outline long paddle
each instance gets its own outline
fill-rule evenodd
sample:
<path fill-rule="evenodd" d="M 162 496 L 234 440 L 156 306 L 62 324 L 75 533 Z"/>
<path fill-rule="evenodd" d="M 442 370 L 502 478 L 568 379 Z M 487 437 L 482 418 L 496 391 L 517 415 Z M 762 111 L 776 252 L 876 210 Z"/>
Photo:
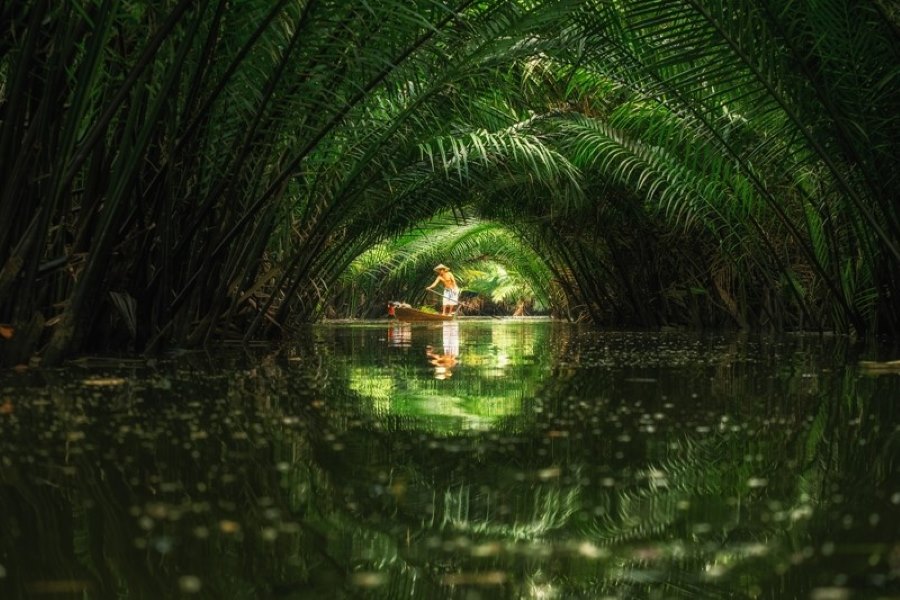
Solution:
<path fill-rule="evenodd" d="M 458 305 L 473 310 L 478 311 L 479 309 L 473 306 L 461 301 L 457 300 L 456 301 Z M 437 292 L 432 289 L 426 288 L 427 291 L 440 297 L 445 298 L 443 294 Z M 486 315 L 496 319 L 500 319 L 500 317 L 493 315 Z"/>

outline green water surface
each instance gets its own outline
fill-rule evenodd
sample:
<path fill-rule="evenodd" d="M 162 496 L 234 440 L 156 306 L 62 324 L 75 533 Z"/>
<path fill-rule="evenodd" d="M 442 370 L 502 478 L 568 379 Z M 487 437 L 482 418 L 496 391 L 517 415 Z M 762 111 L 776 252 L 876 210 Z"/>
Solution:
<path fill-rule="evenodd" d="M 898 358 L 879 348 L 861 349 L 845 339 L 809 335 L 780 337 L 598 331 L 541 320 L 465 320 L 419 325 L 380 323 L 317 325 L 284 347 L 174 355 L 153 361 L 83 360 L 59 370 L 30 369 L 0 373 L 0 598 L 463 598 L 752 598 L 829 600 L 900 597 L 900 482 L 897 478 L 899 373 L 860 368 L 860 361 Z"/>

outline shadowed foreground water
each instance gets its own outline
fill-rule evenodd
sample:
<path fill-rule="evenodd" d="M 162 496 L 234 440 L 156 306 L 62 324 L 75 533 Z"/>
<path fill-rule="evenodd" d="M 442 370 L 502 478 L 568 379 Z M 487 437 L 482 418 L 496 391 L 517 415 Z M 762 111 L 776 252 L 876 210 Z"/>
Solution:
<path fill-rule="evenodd" d="M 0 373 L 0 598 L 751 598 L 831 600 L 898 597 L 900 584 L 899 487 L 897 474 L 899 374 L 860 370 L 859 360 L 897 358 L 852 348 L 846 340 L 812 336 L 771 338 L 599 332 L 543 321 L 467 321 L 415 326 L 385 323 L 318 325 L 294 345 L 249 353 L 189 354 L 153 363 L 90 360 L 64 369 Z"/>

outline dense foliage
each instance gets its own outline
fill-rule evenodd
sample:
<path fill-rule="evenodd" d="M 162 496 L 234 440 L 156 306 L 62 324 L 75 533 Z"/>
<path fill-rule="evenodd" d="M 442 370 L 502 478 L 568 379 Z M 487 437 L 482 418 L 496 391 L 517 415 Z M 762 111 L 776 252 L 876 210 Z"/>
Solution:
<path fill-rule="evenodd" d="M 897 206 L 899 121 L 897 9 L 882 1 L 834 0 L 806 3 L 740 0 L 387 0 L 363 3 L 328 0 L 80 0 L 13 0 L 0 6 L 0 317 L 16 331 L 0 348 L 8 364 L 40 352 L 47 364 L 100 347 L 155 351 L 162 344 L 199 344 L 215 338 L 275 335 L 295 320 L 316 319 L 348 285 L 338 281 L 356 258 L 445 212 L 502 226 L 527 252 L 525 277 L 564 312 L 606 324 L 811 328 L 895 335 L 900 331 L 900 217 Z"/>

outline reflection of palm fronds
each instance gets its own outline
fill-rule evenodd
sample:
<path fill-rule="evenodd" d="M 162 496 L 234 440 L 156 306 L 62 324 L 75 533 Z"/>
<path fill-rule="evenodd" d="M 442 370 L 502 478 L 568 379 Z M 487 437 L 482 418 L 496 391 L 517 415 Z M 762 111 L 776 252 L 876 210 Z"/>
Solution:
<path fill-rule="evenodd" d="M 563 489 L 542 485 L 534 486 L 525 498 L 530 507 L 523 507 L 515 516 L 515 520 L 510 523 L 501 523 L 487 514 L 486 509 L 492 499 L 495 504 L 499 498 L 486 498 L 474 492 L 472 486 L 462 485 L 445 490 L 443 498 L 442 515 L 443 519 L 441 525 L 453 531 L 467 532 L 509 540 L 534 542 L 568 525 L 570 519 L 580 508 L 580 491 L 576 488 Z"/>

